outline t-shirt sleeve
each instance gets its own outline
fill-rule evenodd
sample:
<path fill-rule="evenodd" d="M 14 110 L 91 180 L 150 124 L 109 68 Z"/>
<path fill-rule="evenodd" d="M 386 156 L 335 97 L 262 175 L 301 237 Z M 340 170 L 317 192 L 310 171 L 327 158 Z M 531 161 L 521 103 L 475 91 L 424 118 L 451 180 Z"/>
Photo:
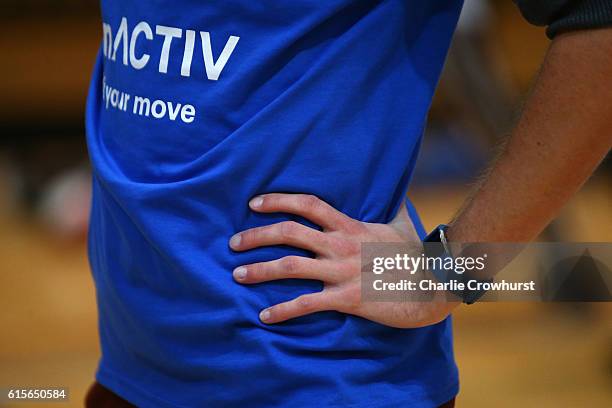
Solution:
<path fill-rule="evenodd" d="M 612 27 L 612 0 L 513 0 L 518 6 L 526 20 L 533 24 L 541 26 L 547 26 L 546 32 L 549 38 L 553 38 L 559 33 L 581 29 Z"/>

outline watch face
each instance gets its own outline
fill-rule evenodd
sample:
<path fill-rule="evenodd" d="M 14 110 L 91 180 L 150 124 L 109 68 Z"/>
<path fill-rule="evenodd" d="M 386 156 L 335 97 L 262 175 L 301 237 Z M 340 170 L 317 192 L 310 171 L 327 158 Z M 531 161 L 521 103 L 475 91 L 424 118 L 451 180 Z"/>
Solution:
<path fill-rule="evenodd" d="M 437 227 L 429 234 L 425 237 L 424 242 L 440 242 L 442 241 L 442 237 L 447 228 L 448 228 L 447 225 L 442 224 Z"/>

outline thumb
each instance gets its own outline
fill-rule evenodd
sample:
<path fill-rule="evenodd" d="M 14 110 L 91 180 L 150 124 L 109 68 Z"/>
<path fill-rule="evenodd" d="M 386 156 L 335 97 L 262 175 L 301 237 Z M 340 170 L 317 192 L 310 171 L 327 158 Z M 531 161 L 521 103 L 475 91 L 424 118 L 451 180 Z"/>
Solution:
<path fill-rule="evenodd" d="M 403 201 L 395 217 L 390 221 L 389 225 L 395 229 L 406 241 L 420 241 L 420 239 L 413 222 L 409 215 L 405 202 Z"/>

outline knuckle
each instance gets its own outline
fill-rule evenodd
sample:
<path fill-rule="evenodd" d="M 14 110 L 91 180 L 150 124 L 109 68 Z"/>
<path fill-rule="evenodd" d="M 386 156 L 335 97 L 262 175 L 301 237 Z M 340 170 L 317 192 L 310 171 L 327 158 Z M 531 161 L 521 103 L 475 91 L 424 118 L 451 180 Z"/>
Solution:
<path fill-rule="evenodd" d="M 251 243 L 256 240 L 256 234 L 257 234 L 255 230 L 251 229 L 243 232 L 240 234 L 241 242 L 242 245 L 247 245 Z"/>
<path fill-rule="evenodd" d="M 256 245 L 264 243 L 267 239 L 272 231 L 273 231 L 272 227 L 268 226 L 257 227 L 252 229 L 248 231 L 248 235 L 243 238 L 245 242 L 251 245 Z"/>
<path fill-rule="evenodd" d="M 293 221 L 285 221 L 280 224 L 280 229 L 279 233 L 282 238 L 288 238 L 292 237 L 296 234 L 299 227 L 298 223 L 297 223 Z"/>
<path fill-rule="evenodd" d="M 296 302 L 299 309 L 303 311 L 310 311 L 315 310 L 315 303 L 311 296 L 306 295 L 302 295 L 296 299 Z"/>
<path fill-rule="evenodd" d="M 361 262 L 339 262 L 334 269 L 334 276 L 336 276 L 338 280 L 343 281 L 348 280 L 361 273 Z"/>
<path fill-rule="evenodd" d="M 333 241 L 333 245 L 336 252 L 341 255 L 346 256 L 355 256 L 361 254 L 361 243 L 356 241 L 344 238 L 340 238 Z"/>
<path fill-rule="evenodd" d="M 275 208 L 278 206 L 279 202 L 279 198 L 274 194 L 268 194 L 266 195 L 262 195 L 261 197 L 262 199 L 261 206 L 265 208 Z"/>
<path fill-rule="evenodd" d="M 364 223 L 348 218 L 344 224 L 344 228 L 347 233 L 354 236 L 358 236 L 363 235 L 367 233 L 367 228 L 365 224 Z"/>
<path fill-rule="evenodd" d="M 261 264 L 253 264 L 248 267 L 247 279 L 255 281 L 261 280 L 264 276 L 265 274 L 265 270 L 263 265 Z"/>
<path fill-rule="evenodd" d="M 317 209 L 320 204 L 320 201 L 316 196 L 312 195 L 307 194 L 300 196 L 300 200 L 302 208 L 307 211 L 312 211 Z"/>
<path fill-rule="evenodd" d="M 298 270 L 299 266 L 299 261 L 298 257 L 294 256 L 287 256 L 283 258 L 282 258 L 280 262 L 280 265 L 282 269 L 287 275 L 292 276 L 296 274 Z"/>

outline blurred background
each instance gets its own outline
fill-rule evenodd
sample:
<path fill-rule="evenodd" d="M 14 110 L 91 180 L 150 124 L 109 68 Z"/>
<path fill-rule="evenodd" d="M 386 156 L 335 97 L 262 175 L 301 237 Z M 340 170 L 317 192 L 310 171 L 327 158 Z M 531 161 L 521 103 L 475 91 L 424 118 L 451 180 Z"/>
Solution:
<path fill-rule="evenodd" d="M 90 75 L 101 32 L 96 0 L 2 0 L 0 17 L 0 77 L 0 231 L 0 386 L 68 386 L 72 399 L 61 406 L 82 406 L 82 398 L 93 378 L 99 353 L 97 338 L 95 296 L 86 258 L 86 236 L 90 186 L 83 126 L 84 103 Z M 466 5 L 432 109 L 425 142 L 409 195 L 422 215 L 427 230 L 450 219 L 467 194 L 470 184 L 488 162 L 500 138 L 509 132 L 549 43 L 543 29 L 527 25 L 511 1 L 469 0 Z M 610 304 L 537 304 L 485 303 L 461 308 L 455 316 L 456 354 L 463 381 L 457 407 L 587 407 L 612 406 L 612 308 Z M 582 190 L 565 208 L 559 218 L 544 233 L 543 239 L 551 241 L 612 241 L 612 168 L 608 159 Z"/>

